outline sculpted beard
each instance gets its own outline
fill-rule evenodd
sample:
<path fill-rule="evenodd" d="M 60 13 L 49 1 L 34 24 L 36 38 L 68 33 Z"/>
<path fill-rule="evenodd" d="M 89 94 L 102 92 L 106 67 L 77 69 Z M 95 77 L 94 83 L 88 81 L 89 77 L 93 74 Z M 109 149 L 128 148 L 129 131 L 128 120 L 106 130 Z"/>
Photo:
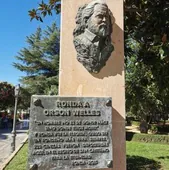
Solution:
<path fill-rule="evenodd" d="M 101 37 L 107 37 L 105 36 L 109 35 L 109 26 L 105 24 L 107 23 L 102 23 L 98 25 L 97 24 L 93 24 L 91 21 L 91 19 L 89 19 L 88 23 L 88 27 L 87 27 L 89 31 L 90 31 L 95 34 Z"/>

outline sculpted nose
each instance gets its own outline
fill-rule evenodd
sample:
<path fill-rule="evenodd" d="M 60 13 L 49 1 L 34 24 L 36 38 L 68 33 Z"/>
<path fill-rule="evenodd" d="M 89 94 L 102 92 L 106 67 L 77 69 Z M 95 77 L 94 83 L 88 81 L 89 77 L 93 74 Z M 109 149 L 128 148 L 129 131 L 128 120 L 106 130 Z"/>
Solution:
<path fill-rule="evenodd" d="M 106 21 L 106 17 L 102 17 L 104 18 L 101 20 L 105 22 Z"/>

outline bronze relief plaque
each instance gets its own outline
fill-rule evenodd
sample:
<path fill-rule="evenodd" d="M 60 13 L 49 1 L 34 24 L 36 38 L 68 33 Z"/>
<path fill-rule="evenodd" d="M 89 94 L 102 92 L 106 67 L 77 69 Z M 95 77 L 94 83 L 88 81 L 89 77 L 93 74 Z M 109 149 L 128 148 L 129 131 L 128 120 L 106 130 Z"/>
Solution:
<path fill-rule="evenodd" d="M 74 37 L 74 44 L 77 54 L 77 60 L 91 73 L 99 73 L 101 69 L 105 66 L 107 61 L 111 55 L 111 54 L 114 49 L 114 47 L 111 42 L 111 36 L 113 29 L 112 30 L 113 20 L 113 15 L 109 8 L 108 7 L 105 1 L 101 0 L 94 0 L 89 3 L 79 7 L 76 17 L 75 21 L 76 23 L 76 28 L 75 28 L 73 33 Z"/>
<path fill-rule="evenodd" d="M 68 170 L 110 168 L 112 163 L 112 116 L 111 97 L 71 97 L 49 96 L 40 96 L 36 95 L 32 96 L 31 105 L 30 121 L 29 140 L 29 148 L 28 165 L 28 169 L 49 170 Z"/>

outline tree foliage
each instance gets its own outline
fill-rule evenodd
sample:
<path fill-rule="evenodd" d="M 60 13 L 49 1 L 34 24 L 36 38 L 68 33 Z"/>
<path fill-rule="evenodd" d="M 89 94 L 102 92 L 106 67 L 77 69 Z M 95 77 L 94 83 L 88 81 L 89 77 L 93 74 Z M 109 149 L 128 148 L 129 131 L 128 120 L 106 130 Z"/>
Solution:
<path fill-rule="evenodd" d="M 38 20 L 42 22 L 43 22 L 42 16 L 43 17 L 45 17 L 47 15 L 52 15 L 52 11 L 53 11 L 57 14 L 60 13 L 61 9 L 61 0 L 48 0 L 48 2 L 46 3 L 42 0 L 41 3 L 40 2 L 36 10 L 35 8 L 34 8 L 28 11 L 29 13 L 29 17 L 30 15 L 31 20 L 34 19 Z"/>
<path fill-rule="evenodd" d="M 9 107 L 14 106 L 14 97 L 15 99 L 14 94 L 14 87 L 10 84 L 6 82 L 0 82 L 0 110 L 3 110 L 8 108 Z"/>
<path fill-rule="evenodd" d="M 165 118 L 168 113 L 169 103 L 168 105 L 169 95 L 169 44 L 167 39 L 169 32 L 169 21 L 168 17 L 169 13 L 169 7 L 166 1 L 162 0 L 152 0 L 154 1 L 138 0 L 137 1 L 125 0 L 126 6 L 132 5 L 133 9 L 129 8 L 125 13 L 125 48 L 126 70 L 126 87 L 127 111 L 131 112 L 140 117 L 144 117 L 144 115 L 148 115 L 152 117 L 155 115 L 160 114 Z"/>
<path fill-rule="evenodd" d="M 17 69 L 26 73 L 26 76 L 22 77 L 20 80 L 23 88 L 21 93 L 29 98 L 25 103 L 30 103 L 27 101 L 30 101 L 30 96 L 33 94 L 57 94 L 58 79 L 59 55 L 60 34 L 58 28 L 57 28 L 55 23 L 50 27 L 48 26 L 46 30 L 42 31 L 39 27 L 36 32 L 33 34 L 27 37 L 27 40 L 28 46 L 20 50 L 20 51 L 16 57 L 18 61 L 18 62 L 13 64 Z"/>

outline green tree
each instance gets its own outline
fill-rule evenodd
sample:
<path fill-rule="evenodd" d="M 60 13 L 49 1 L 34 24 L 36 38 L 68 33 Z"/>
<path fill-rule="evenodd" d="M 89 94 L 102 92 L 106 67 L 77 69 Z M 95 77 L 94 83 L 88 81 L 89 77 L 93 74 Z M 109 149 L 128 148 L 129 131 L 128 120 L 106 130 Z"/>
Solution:
<path fill-rule="evenodd" d="M 10 84 L 6 82 L 0 82 L 0 110 L 4 110 L 10 107 L 14 106 L 14 89 L 13 85 Z"/>
<path fill-rule="evenodd" d="M 43 22 L 42 16 L 43 17 L 45 17 L 47 15 L 52 15 L 52 11 L 53 11 L 57 14 L 60 13 L 61 9 L 61 0 L 48 0 L 46 3 L 42 0 L 41 3 L 40 2 L 36 10 L 35 8 L 34 8 L 28 11 L 29 13 L 29 17 L 30 15 L 31 20 L 34 19 L 36 19 L 42 22 Z"/>
<path fill-rule="evenodd" d="M 168 102 L 169 98 L 169 64 L 168 60 L 169 56 L 169 43 L 167 38 L 169 33 L 168 31 L 169 23 L 168 17 L 169 13 L 169 7 L 166 1 L 162 0 L 161 1 L 157 0 L 150 1 L 142 0 L 133 1 L 129 0 L 125 0 L 125 6 L 131 6 L 125 10 L 125 49 L 126 71 L 126 90 L 127 110 L 138 116 L 143 118 L 146 114 L 150 117 L 150 120 L 158 114 L 161 114 L 164 120 L 168 114 L 168 110 L 169 106 Z"/>
<path fill-rule="evenodd" d="M 57 94 L 58 79 L 59 61 L 59 54 L 60 34 L 58 28 L 57 28 L 55 23 L 50 27 L 48 26 L 46 30 L 42 31 L 39 27 L 36 32 L 33 34 L 27 37 L 27 40 L 28 46 L 20 50 L 20 51 L 16 57 L 16 59 L 19 61 L 13 64 L 17 69 L 26 73 L 26 76 L 22 77 L 20 81 L 22 85 L 22 95 L 26 97 L 26 95 L 29 99 L 24 101 L 25 104 L 30 102 L 27 101 L 30 101 L 30 96 L 33 94 Z M 25 100 L 23 96 L 21 100 Z"/>

